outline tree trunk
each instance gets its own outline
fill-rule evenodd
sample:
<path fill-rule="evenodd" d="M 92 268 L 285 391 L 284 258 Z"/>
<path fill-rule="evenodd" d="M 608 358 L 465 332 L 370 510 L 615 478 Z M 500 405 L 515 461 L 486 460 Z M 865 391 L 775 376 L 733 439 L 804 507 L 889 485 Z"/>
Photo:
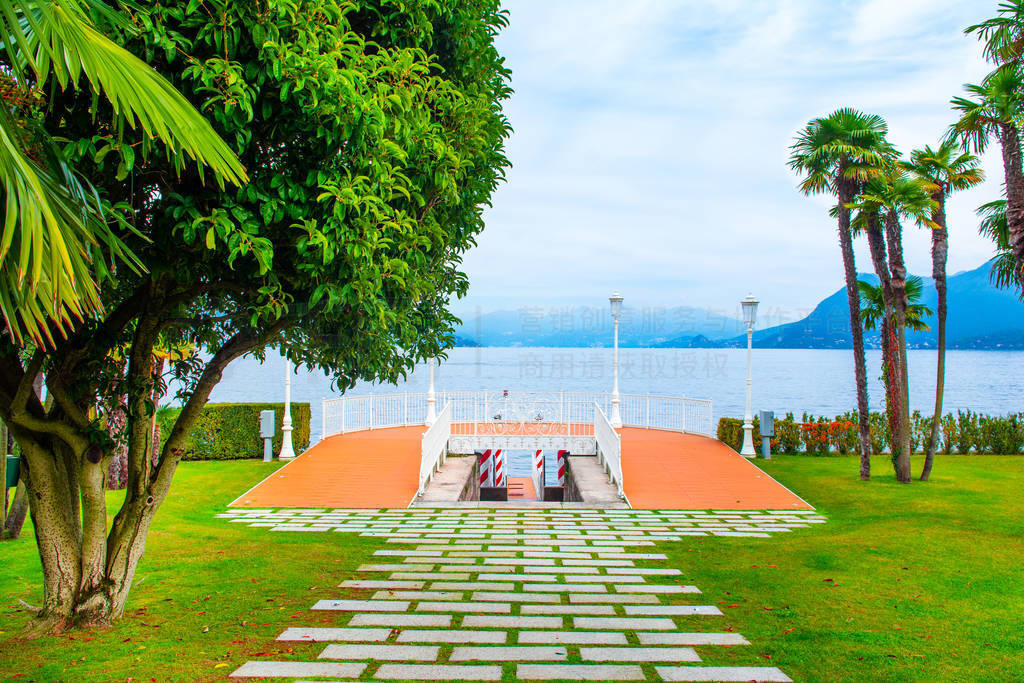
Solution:
<path fill-rule="evenodd" d="M 19 538 L 21 532 L 28 513 L 29 505 L 26 487 L 23 479 L 21 479 L 17 487 L 7 512 L 7 516 L 4 526 L 0 531 L 0 538 L 16 539 Z"/>
<path fill-rule="evenodd" d="M 895 295 L 889 270 L 886 241 L 877 213 L 870 217 L 865 232 L 867 236 L 873 266 L 879 279 L 883 302 L 882 319 L 880 325 L 880 336 L 882 351 L 882 367 L 890 448 L 895 456 L 899 444 L 901 392 L 898 345 L 897 338 L 893 325 L 895 314 Z"/>
<path fill-rule="evenodd" d="M 1024 180 L 1022 164 L 1022 153 L 1019 132 L 1015 123 L 1003 123 L 1000 127 L 999 135 L 1001 144 L 1007 201 L 1007 219 L 1010 249 L 1015 261 L 1015 271 L 1018 287 L 1024 291 Z"/>
<path fill-rule="evenodd" d="M 850 223 L 850 210 L 845 206 L 852 200 L 856 190 L 856 183 L 840 178 L 838 190 L 838 230 L 843 262 L 851 324 L 851 333 L 854 356 L 860 443 L 860 479 L 865 481 L 870 479 L 870 461 L 871 449 L 867 379 L 862 326 L 860 315 L 860 299 L 857 284 L 857 276 Z"/>
<path fill-rule="evenodd" d="M 906 285 L 906 270 L 903 258 L 901 227 L 897 216 L 890 212 L 886 217 L 885 222 L 892 290 L 896 316 L 895 323 L 897 339 L 898 375 L 894 380 L 899 382 L 901 391 L 899 406 L 899 428 L 893 439 L 894 453 L 894 467 L 897 480 L 903 483 L 909 483 L 912 479 L 910 458 L 911 454 L 908 360 L 905 335 L 907 302 Z"/>
<path fill-rule="evenodd" d="M 948 251 L 948 231 L 946 225 L 945 202 L 945 192 L 938 192 L 934 198 L 938 205 L 932 217 L 935 225 L 932 229 L 932 272 L 937 294 L 936 324 L 937 328 L 937 359 L 935 403 L 929 441 L 926 445 L 925 461 L 920 477 L 920 481 L 928 481 L 932 470 L 935 453 L 938 446 L 943 406 L 946 344 L 947 289 L 946 276 L 946 267 Z"/>

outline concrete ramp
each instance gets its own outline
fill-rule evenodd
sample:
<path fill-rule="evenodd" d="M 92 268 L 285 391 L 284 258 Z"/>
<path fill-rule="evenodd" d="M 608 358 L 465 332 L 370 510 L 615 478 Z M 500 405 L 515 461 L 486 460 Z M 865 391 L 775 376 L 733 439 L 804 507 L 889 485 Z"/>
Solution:
<path fill-rule="evenodd" d="M 687 509 L 702 510 L 735 509 L 746 510 L 779 509 L 810 510 L 814 508 L 722 442 L 708 437 L 643 428 L 622 428 L 621 435 L 624 491 L 634 509 Z"/>

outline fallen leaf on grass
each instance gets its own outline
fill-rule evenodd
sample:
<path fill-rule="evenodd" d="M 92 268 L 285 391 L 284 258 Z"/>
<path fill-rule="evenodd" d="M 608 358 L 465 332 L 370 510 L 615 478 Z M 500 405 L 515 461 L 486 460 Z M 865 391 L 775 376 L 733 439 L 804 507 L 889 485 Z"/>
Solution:
<path fill-rule="evenodd" d="M 224 668 L 229 666 L 229 664 L 225 663 L 218 663 L 220 664 L 216 664 L 213 668 L 217 669 L 220 668 Z"/>

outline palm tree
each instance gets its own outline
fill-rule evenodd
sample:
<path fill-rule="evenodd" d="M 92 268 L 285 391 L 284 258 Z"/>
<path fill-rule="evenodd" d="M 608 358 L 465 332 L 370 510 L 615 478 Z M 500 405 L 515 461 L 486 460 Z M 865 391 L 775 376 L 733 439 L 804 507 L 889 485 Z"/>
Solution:
<path fill-rule="evenodd" d="M 858 280 L 858 286 L 861 298 L 861 313 L 864 329 L 870 331 L 880 327 L 883 382 L 886 389 L 886 414 L 889 422 L 890 442 L 894 444 L 898 429 L 897 411 L 901 400 L 896 393 L 899 384 L 893 380 L 894 354 L 898 354 L 897 348 L 898 340 L 895 333 L 896 319 L 886 301 L 881 284 L 877 287 L 863 280 Z M 932 310 L 919 302 L 924 288 L 921 278 L 915 276 L 908 278 L 906 289 L 909 303 L 906 312 L 906 327 L 916 331 L 925 331 L 930 329 L 924 318 L 932 314 Z"/>
<path fill-rule="evenodd" d="M 77 175 L 22 102 L 8 97 L 0 106 L 0 182 L 6 195 L 6 217 L 0 240 L 0 309 L 12 338 L 22 344 L 27 339 L 38 345 L 53 344 L 54 333 L 63 335 L 76 321 L 102 311 L 98 288 L 102 280 L 113 275 L 119 264 L 138 270 L 141 266 L 110 224 L 114 219 L 96 191 Z M 125 31 L 135 30 L 125 18 L 98 0 L 0 0 L 0 36 L 6 56 L 4 73 L 16 87 L 27 93 L 80 88 L 83 73 L 90 88 L 106 98 L 114 113 L 113 128 L 141 128 L 149 141 L 160 139 L 171 155 L 184 161 L 189 156 L 201 167 L 209 167 L 218 181 L 239 184 L 247 178 L 240 162 L 207 122 L 173 86 L 142 61 L 101 34 L 89 16 L 90 10 Z"/>
<path fill-rule="evenodd" d="M 928 441 L 925 462 L 920 479 L 925 482 L 929 479 L 939 438 L 939 431 L 943 405 L 946 343 L 947 292 L 946 269 L 948 250 L 948 234 L 945 209 L 947 197 L 954 192 L 968 189 L 982 182 L 985 178 L 978 158 L 964 151 L 953 140 L 945 140 L 934 150 L 929 146 L 911 152 L 911 160 L 903 166 L 923 182 L 936 205 L 931 215 L 932 229 L 932 272 L 937 294 L 937 354 L 936 391 L 931 434 Z"/>
<path fill-rule="evenodd" d="M 893 444 L 894 464 L 898 481 L 910 482 L 910 450 L 911 446 L 908 363 L 905 333 L 906 310 L 909 304 L 907 293 L 907 273 L 903 255 L 902 234 L 902 221 L 908 218 L 929 226 L 935 205 L 924 182 L 910 176 L 898 165 L 893 165 L 885 176 L 875 178 L 867 184 L 865 191 L 851 207 L 860 209 L 855 223 L 866 228 L 874 266 L 879 277 L 887 311 L 896 321 L 893 333 L 896 338 L 895 354 L 890 359 L 891 363 L 889 379 L 898 385 L 898 391 L 891 389 L 898 409 Z"/>
<path fill-rule="evenodd" d="M 1006 214 L 1006 200 L 998 200 L 982 205 L 976 212 L 982 219 L 978 230 L 980 234 L 989 238 L 996 244 L 997 254 L 991 260 L 990 281 L 997 287 L 1003 289 L 1009 288 L 1015 285 L 1014 270 L 1014 260 L 1009 247 L 1009 235 Z"/>
<path fill-rule="evenodd" d="M 791 147 L 790 168 L 804 175 L 799 188 L 806 194 L 828 193 L 836 196 L 839 239 L 843 262 L 851 324 L 851 333 L 854 352 L 861 453 L 860 478 L 866 481 L 870 475 L 870 433 L 866 370 L 864 358 L 863 334 L 860 319 L 856 269 L 851 229 L 851 212 L 848 205 L 859 192 L 863 183 L 876 174 L 894 152 L 886 139 L 887 125 L 882 117 L 863 113 L 849 108 L 842 108 L 827 117 L 813 119 L 797 135 Z"/>
<path fill-rule="evenodd" d="M 1018 122 L 1024 111 L 1024 76 L 1016 66 L 1004 66 L 991 73 L 980 86 L 968 84 L 965 88 L 974 98 L 955 97 L 952 101 L 953 108 L 960 112 L 960 119 L 951 126 L 948 137 L 961 139 L 965 148 L 979 154 L 983 153 L 993 137 L 999 140 L 1002 153 L 1007 204 L 1008 245 L 1014 260 L 1014 281 L 1024 291 L 1024 171 Z"/>
<path fill-rule="evenodd" d="M 985 44 L 984 54 L 989 61 L 1000 65 L 1020 62 L 1024 52 L 1024 0 L 1009 0 L 1001 3 L 997 11 L 997 16 L 965 29 L 966 34 L 976 33 Z"/>

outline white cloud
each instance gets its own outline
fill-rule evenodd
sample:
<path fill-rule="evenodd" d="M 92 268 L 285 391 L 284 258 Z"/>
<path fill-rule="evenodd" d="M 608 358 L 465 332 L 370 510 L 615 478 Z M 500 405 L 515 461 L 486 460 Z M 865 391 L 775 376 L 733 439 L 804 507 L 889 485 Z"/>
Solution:
<path fill-rule="evenodd" d="M 890 123 L 892 140 L 905 151 L 935 142 L 953 118 L 947 103 L 965 81 L 980 79 L 986 70 L 975 41 L 962 35 L 963 26 L 980 19 L 979 9 L 955 0 L 880 2 L 786 0 L 781 2 L 636 0 L 626 3 L 603 0 L 517 0 L 511 5 L 511 27 L 499 38 L 499 48 L 509 61 L 516 93 L 506 110 L 516 131 L 507 148 L 514 166 L 487 216 L 488 228 L 466 260 L 474 297 L 490 301 L 513 292 L 527 300 L 601 297 L 616 287 L 639 303 L 729 308 L 751 288 L 776 309 L 805 310 L 843 283 L 829 199 L 801 197 L 786 161 L 793 134 L 810 119 L 845 105 L 883 114 Z M 949 209 L 952 236 L 951 271 L 975 267 L 991 254 L 991 247 L 976 235 L 973 208 L 1000 193 L 998 158 L 985 158 L 992 179 L 983 187 L 952 200 Z M 926 233 L 907 227 L 907 252 L 911 269 L 925 274 L 931 269 Z M 858 252 L 860 267 L 869 269 L 867 254 Z"/>

